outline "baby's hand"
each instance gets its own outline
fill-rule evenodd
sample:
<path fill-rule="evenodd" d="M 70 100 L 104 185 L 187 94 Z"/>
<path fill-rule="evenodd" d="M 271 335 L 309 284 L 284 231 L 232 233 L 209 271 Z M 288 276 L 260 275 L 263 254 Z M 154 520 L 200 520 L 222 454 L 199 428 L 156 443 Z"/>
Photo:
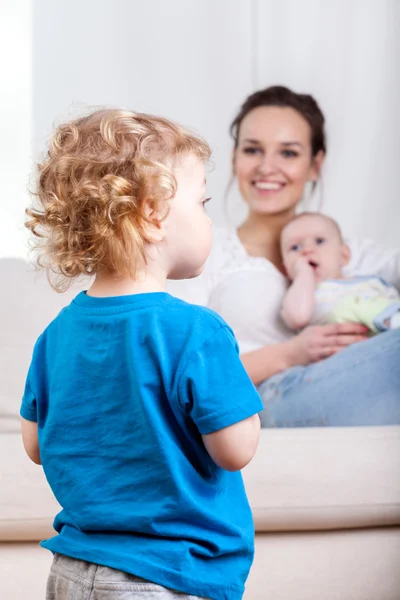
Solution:
<path fill-rule="evenodd" d="M 296 261 L 293 266 L 294 276 L 297 277 L 301 274 L 309 272 L 310 273 L 314 275 L 314 271 L 307 258 L 303 256 L 300 256 Z"/>

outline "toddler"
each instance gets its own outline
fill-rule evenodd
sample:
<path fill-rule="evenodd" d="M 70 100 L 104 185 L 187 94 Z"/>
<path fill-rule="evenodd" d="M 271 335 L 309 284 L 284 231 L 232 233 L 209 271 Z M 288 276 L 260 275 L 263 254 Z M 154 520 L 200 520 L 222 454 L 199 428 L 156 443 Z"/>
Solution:
<path fill-rule="evenodd" d="M 89 290 L 81 293 L 52 321 L 36 342 L 21 407 L 23 443 L 30 458 L 42 466 L 50 486 L 62 509 L 54 520 L 55 536 L 41 543 L 55 554 L 47 587 L 47 600 L 87 599 L 102 600 L 205 598 L 221 600 L 240 600 L 253 557 L 253 521 L 239 470 L 252 459 L 258 442 L 262 402 L 241 363 L 234 335 L 224 321 L 212 311 L 180 301 L 165 292 L 166 280 L 196 277 L 202 270 L 211 246 L 211 223 L 205 209 L 206 164 L 211 152 L 206 142 L 167 119 L 121 110 L 100 110 L 56 129 L 38 176 L 38 204 L 29 209 L 27 226 L 38 241 L 39 262 L 58 291 L 80 275 L 94 276 Z"/>

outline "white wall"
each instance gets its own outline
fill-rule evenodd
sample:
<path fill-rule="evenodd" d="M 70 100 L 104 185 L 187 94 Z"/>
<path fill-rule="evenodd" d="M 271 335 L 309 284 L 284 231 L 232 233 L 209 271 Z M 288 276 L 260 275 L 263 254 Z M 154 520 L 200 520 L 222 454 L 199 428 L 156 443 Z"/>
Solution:
<path fill-rule="evenodd" d="M 3 0 L 0 4 L 0 40 L 1 74 L 0 111 L 1 118 L 0 155 L 1 192 L 0 197 L 1 216 L 0 221 L 0 257 L 19 256 L 26 254 L 27 237 L 24 230 L 24 210 L 30 200 L 27 193 L 32 151 L 31 147 L 32 125 L 31 105 L 32 93 L 31 4 L 30 0 Z"/>
<path fill-rule="evenodd" d="M 400 170 L 397 165 L 400 148 L 400 71 L 398 67 L 400 2 L 395 0 L 196 0 L 3 0 L 1 24 L 2 55 L 10 58 L 4 71 L 5 85 L 0 96 L 2 112 L 11 127 L 8 134 L 0 140 L 3 191 L 0 227 L 0 256 L 25 254 L 25 236 L 21 233 L 32 142 L 34 157 L 42 149 L 54 121 L 76 114 L 83 105 L 123 106 L 149 112 L 161 113 L 195 129 L 205 136 L 213 145 L 215 169 L 209 176 L 209 188 L 214 200 L 211 210 L 216 222 L 223 222 L 225 211 L 223 197 L 230 173 L 231 144 L 228 134 L 230 121 L 245 96 L 258 87 L 279 83 L 316 95 L 326 113 L 328 125 L 328 157 L 324 178 L 324 206 L 327 211 L 341 221 L 347 234 L 376 238 L 388 245 L 398 246 Z M 232 192 L 229 212 L 238 218 L 241 213 L 240 203 Z"/>
<path fill-rule="evenodd" d="M 223 217 L 223 192 L 230 175 L 231 146 L 227 133 L 229 123 L 237 107 L 252 87 L 252 15 L 249 0 L 100 0 L 58 0 L 36 0 L 34 15 L 34 143 L 36 150 L 41 148 L 55 118 L 73 114 L 84 104 L 95 105 L 122 106 L 140 111 L 162 114 L 196 130 L 207 138 L 214 150 L 214 169 L 209 175 L 209 193 L 214 197 L 213 216 L 220 221 Z"/>
<path fill-rule="evenodd" d="M 313 94 L 319 100 L 327 119 L 328 153 L 324 179 L 324 209 L 340 221 L 346 233 L 360 237 L 373 237 L 385 244 L 400 248 L 400 164 L 400 2 L 396 0 L 332 0 L 325 2 L 318 0 L 257 0 L 256 58 L 257 88 L 281 82 L 297 90 Z"/>

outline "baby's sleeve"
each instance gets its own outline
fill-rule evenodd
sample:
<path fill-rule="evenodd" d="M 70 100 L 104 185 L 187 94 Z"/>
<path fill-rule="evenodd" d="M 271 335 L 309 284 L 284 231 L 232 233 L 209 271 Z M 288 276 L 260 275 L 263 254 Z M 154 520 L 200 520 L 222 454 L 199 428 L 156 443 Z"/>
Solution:
<path fill-rule="evenodd" d="M 228 327 L 222 326 L 202 344 L 200 348 L 192 352 L 187 359 L 178 383 L 178 397 L 181 407 L 191 418 L 202 435 L 214 432 L 246 419 L 259 412 L 263 409 L 263 404 L 257 391 L 247 374 L 241 362 L 236 341 L 233 334 Z"/>

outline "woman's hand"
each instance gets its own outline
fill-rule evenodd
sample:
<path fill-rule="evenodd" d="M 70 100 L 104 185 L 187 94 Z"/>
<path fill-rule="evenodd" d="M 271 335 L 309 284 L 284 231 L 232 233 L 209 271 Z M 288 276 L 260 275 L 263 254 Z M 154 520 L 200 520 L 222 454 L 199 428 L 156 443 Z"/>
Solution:
<path fill-rule="evenodd" d="M 291 361 L 294 365 L 306 365 L 330 357 L 346 347 L 357 342 L 367 339 L 368 328 L 361 324 L 345 323 L 336 324 L 317 326 L 309 326 L 289 341 L 288 343 L 291 349 Z"/>

